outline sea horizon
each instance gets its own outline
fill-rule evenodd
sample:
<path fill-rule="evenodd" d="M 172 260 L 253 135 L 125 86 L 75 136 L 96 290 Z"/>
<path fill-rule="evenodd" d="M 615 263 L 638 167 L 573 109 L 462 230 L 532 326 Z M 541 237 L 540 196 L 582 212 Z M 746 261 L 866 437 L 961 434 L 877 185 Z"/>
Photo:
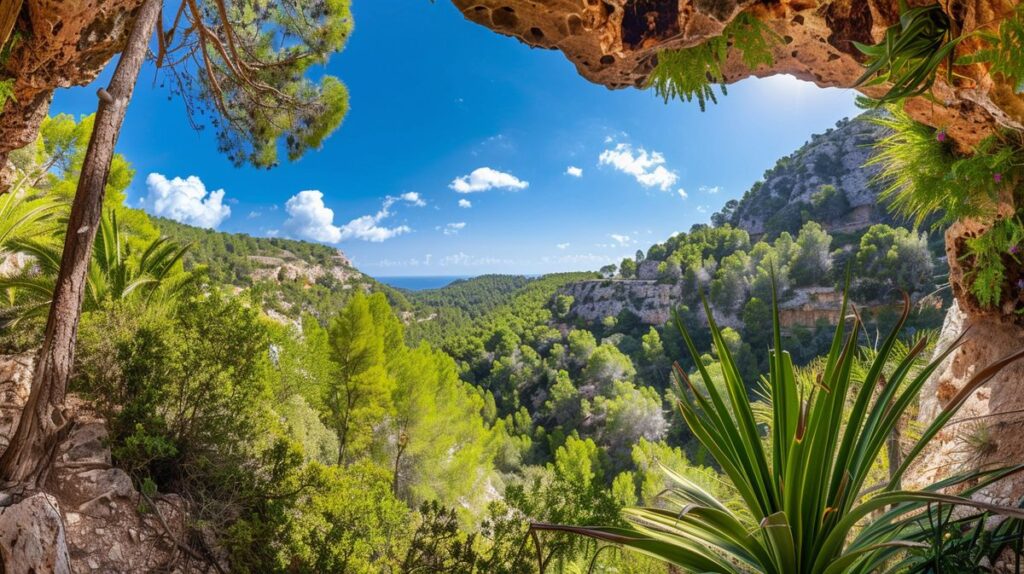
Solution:
<path fill-rule="evenodd" d="M 424 275 L 420 276 L 381 276 L 373 277 L 378 281 L 395 288 L 413 291 L 418 291 L 443 288 L 456 281 L 470 279 L 479 275 Z"/>

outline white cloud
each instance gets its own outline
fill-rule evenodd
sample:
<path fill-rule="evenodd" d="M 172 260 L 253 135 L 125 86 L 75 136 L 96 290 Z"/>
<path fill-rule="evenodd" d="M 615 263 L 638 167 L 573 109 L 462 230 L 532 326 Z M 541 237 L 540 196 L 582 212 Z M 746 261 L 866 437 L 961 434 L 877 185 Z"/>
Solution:
<path fill-rule="evenodd" d="M 460 231 L 466 227 L 466 222 L 454 222 L 447 224 L 441 229 L 444 235 L 457 235 Z"/>
<path fill-rule="evenodd" d="M 659 152 L 654 151 L 649 152 L 643 148 L 639 148 L 635 151 L 629 143 L 619 143 L 612 149 L 606 149 L 599 155 L 599 165 L 610 165 L 615 169 L 634 177 L 636 181 L 645 187 L 657 187 L 664 191 L 668 191 L 678 180 L 678 174 L 666 168 L 664 156 Z"/>
<path fill-rule="evenodd" d="M 472 203 L 470 200 L 463 198 L 464 199 L 459 199 L 458 204 L 459 208 L 465 208 L 467 209 L 472 207 Z"/>
<path fill-rule="evenodd" d="M 196 176 L 190 176 L 184 179 L 178 177 L 168 180 L 164 175 L 153 172 L 146 177 L 147 195 L 142 201 L 143 206 L 152 214 L 194 226 L 211 229 L 217 228 L 231 213 L 231 208 L 223 204 L 225 191 L 221 189 L 208 192 L 202 181 Z"/>
<path fill-rule="evenodd" d="M 567 242 L 565 243 L 560 243 L 555 246 L 560 250 L 564 250 L 568 248 L 571 244 Z"/>
<path fill-rule="evenodd" d="M 720 186 L 700 186 L 699 190 L 701 193 L 712 194 L 716 194 L 723 190 Z"/>
<path fill-rule="evenodd" d="M 681 199 L 687 199 L 688 197 L 688 193 L 682 188 L 678 188 L 677 190 L 677 194 L 679 195 Z"/>
<path fill-rule="evenodd" d="M 413 196 L 407 194 L 397 197 L 387 196 L 380 210 L 375 214 L 358 217 L 341 226 L 334 225 L 334 211 L 324 205 L 322 192 L 315 190 L 305 190 L 286 201 L 285 209 L 289 216 L 285 223 L 286 230 L 298 237 L 328 243 L 336 243 L 349 239 L 357 239 L 373 242 L 380 242 L 413 231 L 408 226 L 386 227 L 379 224 L 391 215 L 390 208 L 398 201 L 404 201 L 413 205 L 422 205 L 417 193 Z"/>
<path fill-rule="evenodd" d="M 569 166 L 566 170 L 565 174 L 573 177 L 578 178 L 582 177 L 584 171 L 580 168 L 575 166 Z"/>
<path fill-rule="evenodd" d="M 627 235 L 621 234 L 610 234 L 609 237 L 621 246 L 631 245 L 636 241 L 631 237 Z"/>
<path fill-rule="evenodd" d="M 418 192 L 406 192 L 399 196 L 400 199 L 418 207 L 422 207 L 426 205 L 426 203 Z"/>
<path fill-rule="evenodd" d="M 250 211 L 247 216 L 247 219 L 254 219 L 258 218 L 263 214 L 259 211 Z"/>
<path fill-rule="evenodd" d="M 522 190 L 530 184 L 508 173 L 498 171 L 488 167 L 479 167 L 469 174 L 454 179 L 448 187 L 459 193 L 468 193 L 481 192 L 494 189 Z"/>
<path fill-rule="evenodd" d="M 304 190 L 287 200 L 285 207 L 288 217 L 284 225 L 287 232 L 301 238 L 328 243 L 338 243 L 341 239 L 341 228 L 334 225 L 334 211 L 324 205 L 322 192 L 315 190 Z"/>

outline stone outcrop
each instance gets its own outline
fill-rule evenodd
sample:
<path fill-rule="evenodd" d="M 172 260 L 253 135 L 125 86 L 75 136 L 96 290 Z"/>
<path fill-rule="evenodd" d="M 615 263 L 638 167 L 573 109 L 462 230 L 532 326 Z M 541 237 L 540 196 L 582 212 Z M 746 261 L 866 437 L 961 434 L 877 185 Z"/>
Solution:
<path fill-rule="evenodd" d="M 797 151 L 779 160 L 774 167 L 766 172 L 762 181 L 754 185 L 742 198 L 732 215 L 732 224 L 747 231 L 755 242 L 767 232 L 772 236 L 784 231 L 795 234 L 803 223 L 805 212 L 812 214 L 814 220 L 831 233 L 849 233 L 858 231 L 877 223 L 897 224 L 880 202 L 879 195 L 882 188 L 874 179 L 878 172 L 877 166 L 865 167 L 873 152 L 871 145 L 887 135 L 887 130 L 870 121 L 871 113 L 837 123 L 835 128 L 814 136 Z M 833 206 L 814 207 L 825 185 L 834 187 L 836 196 L 830 202 Z"/>
<path fill-rule="evenodd" d="M 14 78 L 14 98 L 8 100 L 0 116 L 0 166 L 4 165 L 8 152 L 34 142 L 40 124 L 47 114 L 54 89 L 88 84 L 95 78 L 111 58 L 122 49 L 141 0 L 25 0 L 13 34 L 18 38 L 1 72 L 3 77 Z"/>
<path fill-rule="evenodd" d="M 624 311 L 632 313 L 644 324 L 662 326 L 669 320 L 673 306 L 680 300 L 682 293 L 680 284 L 665 284 L 650 280 L 592 280 L 570 283 L 559 292 L 574 298 L 569 317 L 592 323 L 598 323 L 606 317 L 617 317 Z"/>
<path fill-rule="evenodd" d="M 13 574 L 50 573 L 57 574 L 70 574 L 72 570 L 68 550 L 65 530 L 58 502 L 55 497 L 44 493 L 36 493 L 6 507 L 0 507 L 0 546 L 3 550 L 3 567 L 5 572 Z"/>
<path fill-rule="evenodd" d="M 667 283 L 650 280 L 590 280 L 571 283 L 560 289 L 559 294 L 573 297 L 573 302 L 567 318 L 594 324 L 599 323 L 606 317 L 618 317 L 624 312 L 631 314 L 642 324 L 661 327 L 669 321 L 673 309 L 683 297 L 683 285 L 679 283 Z M 827 287 L 795 288 L 785 300 L 780 303 L 780 322 L 785 329 L 800 327 L 812 328 L 821 322 L 831 325 L 837 324 L 843 295 L 835 289 Z M 714 310 L 716 322 L 725 327 L 738 327 L 742 324 L 737 316 L 721 314 Z M 866 312 L 875 312 L 887 306 L 863 305 L 859 307 Z"/>
<path fill-rule="evenodd" d="M 4 572 L 15 574 L 38 573 L 127 573 L 159 571 L 185 573 L 206 571 L 202 564 L 185 545 L 187 509 L 183 500 L 175 495 L 154 496 L 151 502 L 138 492 L 125 472 L 112 466 L 105 422 L 91 413 L 80 400 L 71 395 L 68 402 L 72 426 L 66 438 L 58 445 L 55 464 L 43 492 L 24 492 L 14 489 L 0 494 L 0 551 Z M 5 448 L 29 393 L 33 361 L 31 355 L 0 356 L 0 444 Z"/>
<path fill-rule="evenodd" d="M 722 70 L 728 83 L 754 76 L 789 74 L 824 87 L 851 87 L 863 72 L 862 57 L 851 42 L 873 43 L 881 40 L 887 27 L 898 21 L 899 0 L 786 0 L 770 2 L 747 0 L 550 0 L 451 0 L 467 19 L 536 47 L 561 50 L 584 78 L 610 88 L 643 87 L 662 50 L 691 47 L 717 35 L 744 10 L 767 24 L 782 40 L 773 47 L 773 65 L 750 70 L 732 53 Z M 938 105 L 921 97 L 907 103 L 907 110 L 920 121 L 945 128 L 957 141 L 971 146 L 999 125 L 1024 129 L 1024 98 L 1011 87 L 990 76 L 983 65 L 959 68 L 961 76 L 950 85 L 940 76 L 934 90 Z M 1013 0 L 964 0 L 956 14 L 963 29 L 972 30 L 998 20 L 1017 5 Z M 973 40 L 962 43 L 961 50 L 967 52 L 978 46 Z M 863 90 L 871 95 L 879 95 L 879 87 Z M 922 1 L 910 1 L 911 5 L 927 4 Z"/>
<path fill-rule="evenodd" d="M 286 251 L 282 251 L 278 256 L 270 256 L 256 255 L 247 257 L 255 268 L 250 274 L 252 281 L 272 280 L 270 281 L 286 280 L 290 281 L 301 280 L 311 283 L 328 276 L 342 284 L 341 289 L 351 289 L 352 285 L 347 283 L 363 276 L 353 268 L 351 262 L 343 252 L 339 249 L 329 265 L 312 264 L 297 257 Z"/>
<path fill-rule="evenodd" d="M 1024 361 L 1019 361 L 1005 369 L 971 395 L 957 415 L 940 432 L 911 469 L 907 479 L 908 486 L 923 486 L 954 473 L 1019 464 L 1024 458 L 1024 392 L 1021 386 L 1024 381 Z M 930 423 L 975 374 L 997 360 L 1021 348 L 1024 343 L 1024 328 L 972 318 L 955 303 L 948 313 L 936 349 L 944 350 L 966 331 L 967 335 L 962 345 L 947 358 L 922 389 L 919 417 L 922 426 Z M 1024 492 L 1024 475 L 1018 473 L 981 490 L 977 497 L 993 503 L 1015 506 Z"/>

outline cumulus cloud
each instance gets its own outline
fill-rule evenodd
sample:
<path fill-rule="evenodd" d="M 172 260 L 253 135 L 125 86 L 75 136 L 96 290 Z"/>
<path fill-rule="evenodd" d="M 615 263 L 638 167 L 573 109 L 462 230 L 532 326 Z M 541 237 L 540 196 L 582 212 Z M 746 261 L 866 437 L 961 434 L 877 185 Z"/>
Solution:
<path fill-rule="evenodd" d="M 184 179 L 177 177 L 170 180 L 160 173 L 150 173 L 146 178 L 147 194 L 142 201 L 143 207 L 152 214 L 170 219 L 193 226 L 211 229 L 217 228 L 231 213 L 231 208 L 224 204 L 225 190 L 208 191 L 202 181 L 197 176 L 190 176 Z"/>
<path fill-rule="evenodd" d="M 259 211 L 250 211 L 247 216 L 247 219 L 254 219 L 258 218 L 263 214 Z"/>
<path fill-rule="evenodd" d="M 324 205 L 322 192 L 315 190 L 304 190 L 287 200 L 285 210 L 289 216 L 284 225 L 285 229 L 294 236 L 306 239 L 328 243 L 338 243 L 341 239 L 341 229 L 334 224 L 334 211 Z"/>
<path fill-rule="evenodd" d="M 656 187 L 668 192 L 678 180 L 678 174 L 665 167 L 665 157 L 659 152 L 654 151 L 649 152 L 643 148 L 634 149 L 629 143 L 619 143 L 613 148 L 604 150 L 599 157 L 599 165 L 608 165 L 619 171 L 634 177 L 636 181 L 645 187 Z"/>
<path fill-rule="evenodd" d="M 582 169 L 576 166 L 569 166 L 566 170 L 565 174 L 573 177 L 578 178 L 582 177 L 583 173 Z"/>
<path fill-rule="evenodd" d="M 723 189 L 719 186 L 701 186 L 699 189 L 700 192 L 708 194 L 716 194 L 718 193 Z"/>
<path fill-rule="evenodd" d="M 444 235 L 457 235 L 460 231 L 466 227 L 466 222 L 454 222 L 447 224 L 441 229 Z"/>
<path fill-rule="evenodd" d="M 463 198 L 458 201 L 458 206 L 461 208 L 465 208 L 467 209 L 472 207 L 472 203 L 470 200 L 466 199 Z"/>
<path fill-rule="evenodd" d="M 528 187 L 529 183 L 518 178 L 511 174 L 495 170 L 489 167 L 479 167 L 469 174 L 454 179 L 448 187 L 459 193 L 467 193 L 482 192 L 494 189 L 521 190 Z"/>
<path fill-rule="evenodd" d="M 336 243 L 349 239 L 357 239 L 373 242 L 380 242 L 413 231 L 407 225 L 388 227 L 381 225 L 382 221 L 391 216 L 391 207 L 397 202 L 402 201 L 417 206 L 426 205 L 414 191 L 397 197 L 387 196 L 380 210 L 374 214 L 358 217 L 341 226 L 334 225 L 334 211 L 324 205 L 322 192 L 315 190 L 306 190 L 290 198 L 284 206 L 289 216 L 285 223 L 285 228 L 289 233 L 302 238 L 328 243 Z"/>
<path fill-rule="evenodd" d="M 556 245 L 557 249 L 562 250 L 564 250 L 568 248 L 571 244 L 567 242 L 565 243 L 560 243 Z"/>
<path fill-rule="evenodd" d="M 688 197 L 688 193 L 682 188 L 678 188 L 677 190 L 677 194 L 679 195 L 681 199 L 687 199 Z"/>
<path fill-rule="evenodd" d="M 406 192 L 399 196 L 400 199 L 418 207 L 422 207 L 426 205 L 426 203 L 418 192 Z"/>

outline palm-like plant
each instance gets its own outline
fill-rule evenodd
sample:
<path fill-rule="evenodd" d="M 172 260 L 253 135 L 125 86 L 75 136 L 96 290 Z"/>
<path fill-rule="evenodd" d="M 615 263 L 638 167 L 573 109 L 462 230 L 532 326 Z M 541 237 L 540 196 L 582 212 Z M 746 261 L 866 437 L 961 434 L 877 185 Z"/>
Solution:
<path fill-rule="evenodd" d="M 683 476 L 668 473 L 675 485 L 662 496 L 681 509 L 635 508 L 624 511 L 632 528 L 584 528 L 535 524 L 536 529 L 576 532 L 659 557 L 690 572 L 813 574 L 913 570 L 929 560 L 936 525 L 952 505 L 977 515 L 988 512 L 1020 520 L 1024 512 L 970 500 L 971 494 L 1022 467 L 954 476 L 920 491 L 902 490 L 901 477 L 932 438 L 978 387 L 1007 365 L 1024 356 L 1024 349 L 979 371 L 920 436 L 885 484 L 868 485 L 868 477 L 892 432 L 926 380 L 957 345 L 945 350 L 921 369 L 918 358 L 927 345 L 922 338 L 896 361 L 893 351 L 909 311 L 909 300 L 900 321 L 869 359 L 868 371 L 855 375 L 860 321 L 855 313 L 849 333 L 843 320 L 836 330 L 832 345 L 809 392 L 801 391 L 789 353 L 783 351 L 777 303 L 774 307 L 774 342 L 767 381 L 771 400 L 771 422 L 764 437 L 735 362 L 705 301 L 712 338 L 721 359 L 722 383 L 717 385 L 701 360 L 695 360 L 702 382 L 695 382 L 677 365 L 674 371 L 679 410 L 693 435 L 714 457 L 744 502 L 744 511 L 736 512 Z M 700 356 L 681 321 L 676 322 L 694 359 Z M 959 497 L 942 492 L 949 487 L 960 488 Z M 841 317 L 846 317 L 847 303 L 844 298 Z"/>
<path fill-rule="evenodd" d="M 177 271 L 176 266 L 191 245 L 179 245 L 164 236 L 153 240 L 138 253 L 129 244 L 118 225 L 116 212 L 110 211 L 101 218 L 88 273 L 83 310 L 98 309 L 104 302 L 127 299 L 137 295 L 148 297 L 172 297 L 196 277 L 194 273 Z M 36 265 L 34 272 L 11 278 L 0 278 L 0 289 L 14 293 L 7 311 L 7 325 L 13 325 L 20 321 L 45 314 L 48 309 L 61 259 L 61 248 L 53 242 L 31 238 L 10 241 L 10 249 L 32 256 Z"/>
<path fill-rule="evenodd" d="M 45 233 L 50 229 L 55 228 L 55 214 L 60 207 L 60 203 L 52 199 L 44 197 L 29 197 L 14 193 L 0 194 L 0 253 L 8 250 L 11 242 Z"/>

